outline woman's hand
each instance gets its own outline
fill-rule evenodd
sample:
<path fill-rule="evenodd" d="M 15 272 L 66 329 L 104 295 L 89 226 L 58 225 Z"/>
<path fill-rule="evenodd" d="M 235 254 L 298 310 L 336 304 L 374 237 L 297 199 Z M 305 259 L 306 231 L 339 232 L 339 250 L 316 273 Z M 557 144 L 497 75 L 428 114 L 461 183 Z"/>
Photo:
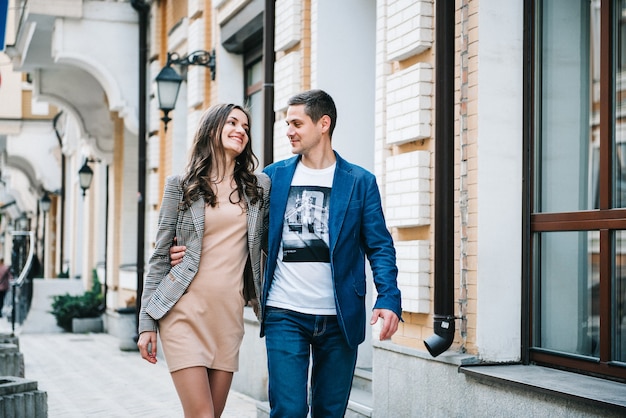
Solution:
<path fill-rule="evenodd" d="M 157 356 L 157 333 L 152 331 L 145 331 L 140 334 L 137 345 L 139 349 L 142 358 L 153 364 L 157 362 L 156 354 Z"/>

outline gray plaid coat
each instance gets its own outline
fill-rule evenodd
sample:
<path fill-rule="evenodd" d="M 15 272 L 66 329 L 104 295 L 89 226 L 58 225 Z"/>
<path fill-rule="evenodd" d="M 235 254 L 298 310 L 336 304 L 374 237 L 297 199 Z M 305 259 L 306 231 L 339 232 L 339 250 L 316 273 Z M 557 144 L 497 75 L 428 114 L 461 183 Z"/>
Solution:
<path fill-rule="evenodd" d="M 167 178 L 159 216 L 155 249 L 149 261 L 148 270 L 144 283 L 139 320 L 138 332 L 157 331 L 157 321 L 166 314 L 184 293 L 195 276 L 199 266 L 202 241 L 204 233 L 204 199 L 198 199 L 187 209 L 183 211 L 178 210 L 182 197 L 181 177 L 177 175 Z M 267 209 L 269 205 L 269 196 L 270 182 L 268 176 L 262 173 L 257 175 L 258 184 L 264 189 L 263 198 L 254 205 L 247 201 L 247 215 L 249 256 L 244 279 L 244 297 L 256 307 L 262 287 L 261 280 L 261 245 L 267 230 Z M 177 238 L 177 245 L 186 245 L 186 251 L 181 263 L 171 268 L 169 252 L 174 236 Z"/>

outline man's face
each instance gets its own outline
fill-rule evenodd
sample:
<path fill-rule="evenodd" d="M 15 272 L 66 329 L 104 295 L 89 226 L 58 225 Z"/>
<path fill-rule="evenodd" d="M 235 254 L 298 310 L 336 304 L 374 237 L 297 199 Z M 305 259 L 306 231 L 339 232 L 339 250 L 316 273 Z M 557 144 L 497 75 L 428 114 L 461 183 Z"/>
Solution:
<path fill-rule="evenodd" d="M 290 141 L 291 147 L 294 154 L 306 155 L 312 149 L 316 148 L 321 142 L 322 138 L 322 134 L 325 130 L 322 117 L 316 124 L 306 113 L 304 105 L 293 105 L 288 107 L 286 118 L 287 128 L 286 134 Z"/>

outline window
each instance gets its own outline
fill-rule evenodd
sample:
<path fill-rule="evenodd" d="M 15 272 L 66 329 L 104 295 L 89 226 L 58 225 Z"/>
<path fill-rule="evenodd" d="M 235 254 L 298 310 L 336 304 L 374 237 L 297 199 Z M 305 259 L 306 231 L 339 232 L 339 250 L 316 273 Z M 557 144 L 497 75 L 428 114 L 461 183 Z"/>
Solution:
<path fill-rule="evenodd" d="M 250 110 L 252 122 L 251 126 L 252 148 L 255 155 L 259 161 L 260 167 L 262 170 L 264 158 L 263 152 L 264 146 L 264 134 L 263 127 L 264 123 L 263 112 L 263 76 L 262 53 L 261 44 L 256 47 L 251 49 L 244 54 L 245 80 L 245 95 L 244 102 Z"/>
<path fill-rule="evenodd" d="M 532 59 L 531 122 L 531 162 L 530 259 L 529 342 L 527 346 L 530 362 L 626 381 L 626 0 L 531 0 L 535 18 L 532 44 L 527 50 Z"/>

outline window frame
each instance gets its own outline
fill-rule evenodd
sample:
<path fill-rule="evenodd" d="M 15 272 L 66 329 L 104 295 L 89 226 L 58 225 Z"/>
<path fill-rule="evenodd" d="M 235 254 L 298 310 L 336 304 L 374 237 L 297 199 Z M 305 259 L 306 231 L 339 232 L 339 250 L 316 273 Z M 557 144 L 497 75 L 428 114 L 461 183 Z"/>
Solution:
<path fill-rule="evenodd" d="M 522 332 L 522 363 L 527 364 L 533 363 L 626 382 L 626 364 L 611 361 L 612 342 L 611 337 L 614 331 L 611 325 L 612 273 L 613 230 L 626 230 L 626 208 L 613 209 L 612 162 L 614 127 L 614 89 L 613 76 L 614 44 L 613 40 L 614 24 L 611 12 L 616 6 L 615 0 L 600 0 L 600 24 L 602 29 L 600 37 L 600 111 L 599 132 L 600 138 L 599 209 L 552 213 L 534 212 L 535 181 L 535 132 L 541 121 L 537 115 L 537 105 L 540 101 L 542 93 L 536 75 L 541 69 L 537 59 L 538 32 L 540 28 L 540 16 L 537 12 L 541 0 L 525 0 L 524 5 L 524 117 L 524 154 L 525 180 L 523 186 L 525 201 L 523 226 L 523 260 L 527 260 L 522 269 L 524 280 L 522 296 L 523 315 Z M 534 318 L 533 281 L 534 267 L 537 260 L 533 260 L 533 242 L 538 233 L 561 231 L 593 231 L 599 231 L 600 249 L 600 263 L 599 267 L 600 281 L 599 297 L 600 311 L 600 348 L 598 361 L 592 361 L 573 354 L 564 354 L 533 346 L 533 328 Z"/>
<path fill-rule="evenodd" d="M 243 103 L 247 106 L 251 106 L 251 98 L 253 94 L 258 94 L 263 95 L 263 79 L 252 84 L 248 84 L 248 77 L 249 73 L 255 65 L 263 62 L 263 56 L 262 39 L 258 42 L 248 46 L 243 53 L 243 93 L 244 91 Z M 269 140 L 263 136 L 263 108 L 259 115 L 254 116 L 262 116 L 257 118 L 253 118 L 253 122 L 254 126 L 260 126 L 261 137 L 253 136 L 253 141 L 258 144 L 259 151 L 255 151 L 255 155 L 259 162 L 259 168 L 262 169 L 265 158 L 266 141 Z"/>

